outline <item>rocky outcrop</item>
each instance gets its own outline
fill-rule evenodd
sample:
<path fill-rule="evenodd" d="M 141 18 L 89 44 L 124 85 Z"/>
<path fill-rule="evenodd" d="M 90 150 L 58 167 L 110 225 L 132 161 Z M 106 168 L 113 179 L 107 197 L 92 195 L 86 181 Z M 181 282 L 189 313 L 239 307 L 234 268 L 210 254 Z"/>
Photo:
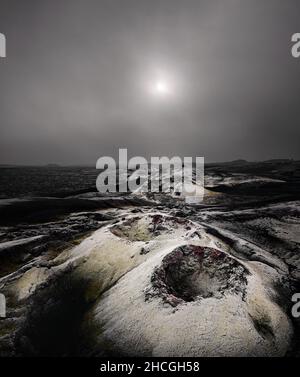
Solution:
<path fill-rule="evenodd" d="M 205 232 L 203 228 L 185 219 L 178 228 L 178 237 L 172 239 L 172 231 L 169 241 L 155 245 L 147 255 L 147 259 L 126 274 L 96 302 L 86 316 L 85 328 L 94 329 L 90 332 L 92 339 L 92 353 L 100 354 L 135 356 L 283 356 L 288 349 L 292 334 L 292 329 L 289 319 L 280 306 L 273 302 L 273 283 L 283 278 L 280 273 L 268 266 L 261 266 L 260 263 L 242 261 L 230 255 L 230 248 Z M 191 228 L 189 232 L 180 237 L 180 229 L 187 227 Z M 167 225 L 160 237 L 166 237 L 170 229 Z M 172 220 L 166 217 L 164 225 Z"/>

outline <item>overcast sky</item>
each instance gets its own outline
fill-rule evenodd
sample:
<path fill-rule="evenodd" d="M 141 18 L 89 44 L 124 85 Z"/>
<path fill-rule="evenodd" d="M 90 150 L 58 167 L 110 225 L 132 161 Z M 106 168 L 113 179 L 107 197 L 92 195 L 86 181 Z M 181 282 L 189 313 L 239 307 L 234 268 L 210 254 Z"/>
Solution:
<path fill-rule="evenodd" d="M 0 59 L 0 163 L 42 164 L 47 163 L 76 164 L 95 164 L 98 157 L 105 155 L 115 155 L 120 147 L 128 148 L 129 155 L 156 156 L 204 156 L 207 161 L 220 161 L 238 159 L 261 160 L 273 158 L 300 158 L 300 60 L 291 56 L 291 35 L 300 31 L 300 0 L 113 0 L 0 0 L 0 31 L 7 36 L 7 59 Z M 154 90 L 157 80 L 163 80 L 169 92 L 162 94 Z"/>

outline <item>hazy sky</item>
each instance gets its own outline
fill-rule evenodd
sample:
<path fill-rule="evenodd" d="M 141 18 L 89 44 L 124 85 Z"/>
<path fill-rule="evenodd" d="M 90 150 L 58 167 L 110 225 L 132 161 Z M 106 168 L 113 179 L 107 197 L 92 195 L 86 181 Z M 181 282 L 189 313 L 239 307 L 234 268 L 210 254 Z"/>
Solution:
<path fill-rule="evenodd" d="M 47 163 L 78 164 L 95 164 L 98 157 L 105 155 L 115 155 L 120 147 L 128 148 L 129 155 L 156 156 L 166 155 L 204 156 L 208 162 L 241 158 L 255 160 L 274 158 L 300 158 L 300 60 L 291 56 L 291 35 L 300 31 L 300 0 L 80 0 L 0 0 L 0 31 L 7 36 L 7 59 L 0 59 L 0 163 L 42 164 Z M 160 93 L 154 86 L 162 80 L 169 93 Z"/>

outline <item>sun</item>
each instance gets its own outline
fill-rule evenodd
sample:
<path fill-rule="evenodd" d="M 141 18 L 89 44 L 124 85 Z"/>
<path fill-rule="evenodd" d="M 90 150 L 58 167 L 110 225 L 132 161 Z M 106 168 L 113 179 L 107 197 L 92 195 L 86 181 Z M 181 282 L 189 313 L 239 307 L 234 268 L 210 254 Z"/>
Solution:
<path fill-rule="evenodd" d="M 175 98 L 178 90 L 178 86 L 174 77 L 174 76 L 167 72 L 160 70 L 151 74 L 144 76 L 149 78 L 143 82 L 143 89 L 146 89 L 147 93 L 157 102 L 164 102 L 162 103 L 168 102 Z"/>
<path fill-rule="evenodd" d="M 163 80 L 158 80 L 157 82 L 156 80 L 154 87 L 156 94 L 161 95 L 165 95 L 169 93 L 169 87 L 167 82 Z"/>

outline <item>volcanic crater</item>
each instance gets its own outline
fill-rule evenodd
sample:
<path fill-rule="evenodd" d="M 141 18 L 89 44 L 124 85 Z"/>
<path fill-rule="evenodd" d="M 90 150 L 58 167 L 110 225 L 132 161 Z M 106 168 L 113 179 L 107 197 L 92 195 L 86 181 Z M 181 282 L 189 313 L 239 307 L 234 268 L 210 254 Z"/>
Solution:
<path fill-rule="evenodd" d="M 193 245 L 183 245 L 175 249 L 164 257 L 160 266 L 155 269 L 151 277 L 151 287 L 146 291 L 145 296 L 146 300 L 159 296 L 164 302 L 174 307 L 181 304 L 211 297 L 220 298 L 227 293 L 233 293 L 241 295 L 243 299 L 246 292 L 248 270 L 238 261 L 222 251 L 212 248 Z"/>

